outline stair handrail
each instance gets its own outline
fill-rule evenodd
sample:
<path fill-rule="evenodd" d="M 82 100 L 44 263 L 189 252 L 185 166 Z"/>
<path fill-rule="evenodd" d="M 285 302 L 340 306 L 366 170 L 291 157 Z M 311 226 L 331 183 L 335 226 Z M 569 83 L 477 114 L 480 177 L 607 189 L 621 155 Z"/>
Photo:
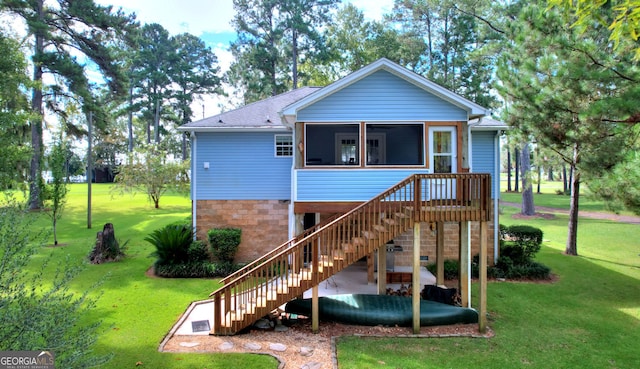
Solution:
<path fill-rule="evenodd" d="M 291 248 L 296 241 L 303 238 L 316 231 L 320 227 L 334 220 L 340 215 L 338 213 L 322 222 L 315 225 L 305 230 L 301 233 L 292 238 L 265 254 L 245 265 L 236 271 L 224 277 L 220 281 L 221 284 L 226 284 L 240 274 L 242 274 L 252 269 L 257 265 L 262 263 L 281 251 Z"/>
<path fill-rule="evenodd" d="M 342 221 L 360 211 L 365 207 L 374 206 L 386 198 L 393 197 L 395 193 L 399 193 L 404 188 L 413 184 L 413 187 L 409 187 L 412 191 L 413 200 L 411 200 L 413 208 L 412 217 L 416 222 L 420 219 L 421 205 L 417 202 L 422 201 L 422 179 L 434 178 L 434 174 L 413 174 L 374 197 L 330 221 L 313 228 L 312 232 L 303 232 L 304 237 L 295 237 L 292 245 L 289 241 L 285 244 L 290 245 L 276 252 L 270 252 L 270 257 L 262 259 L 260 263 L 253 263 L 251 268 L 228 282 L 210 294 L 216 302 L 218 308 L 222 296 L 230 297 L 233 290 L 253 274 L 268 267 L 282 257 L 294 256 L 300 253 L 302 248 L 311 240 L 326 231 L 331 231 L 330 227 L 340 226 Z M 490 195 L 490 189 L 487 180 L 488 174 L 468 173 L 470 174 L 438 174 L 443 179 L 462 179 L 470 177 L 479 179 L 480 191 L 471 196 L 480 201 L 474 207 L 483 212 L 482 218 L 488 218 L 490 210 L 485 201 L 485 197 Z M 437 200 L 435 207 L 441 206 Z M 434 199 L 430 197 L 428 201 Z"/>
<path fill-rule="evenodd" d="M 257 265 L 242 274 L 251 274 L 270 262 L 280 257 L 292 252 L 307 241 L 313 234 L 318 233 L 335 224 L 364 207 L 380 198 L 383 198 L 412 182 L 416 174 L 413 174 L 383 192 L 375 197 L 355 207 L 349 211 L 336 217 L 331 221 L 316 228 L 311 232 L 293 243 L 290 247 L 282 248 L 279 252 L 275 253 L 270 252 L 271 256 L 268 258 L 260 258 L 264 260 Z M 241 277 L 236 277 L 208 295 L 211 296 L 220 293 L 228 287 L 241 280 Z"/>

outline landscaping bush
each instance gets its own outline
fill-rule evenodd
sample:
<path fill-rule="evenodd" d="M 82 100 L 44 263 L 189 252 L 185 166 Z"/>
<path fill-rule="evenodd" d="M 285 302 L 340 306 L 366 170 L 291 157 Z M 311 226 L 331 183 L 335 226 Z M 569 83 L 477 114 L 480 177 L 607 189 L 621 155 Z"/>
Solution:
<path fill-rule="evenodd" d="M 183 222 L 179 222 L 168 225 L 153 232 L 144 239 L 156 247 L 156 251 L 152 255 L 157 257 L 154 267 L 155 274 L 162 277 L 173 278 L 194 278 L 213 277 L 217 275 L 216 266 L 210 262 L 210 255 L 205 243 L 198 240 L 194 241 L 191 225 Z"/>
<path fill-rule="evenodd" d="M 444 261 L 444 278 L 448 280 L 454 279 L 458 279 L 459 275 L 459 264 L 457 260 L 448 260 L 450 259 Z M 433 264 L 427 264 L 427 268 L 431 273 L 435 275 L 437 271 L 437 266 L 434 262 Z"/>
<path fill-rule="evenodd" d="M 204 262 L 190 262 L 179 264 L 155 264 L 155 274 L 162 277 L 171 278 L 201 278 L 217 276 L 216 266 L 209 262 Z"/>
<path fill-rule="evenodd" d="M 501 255 L 509 255 L 514 262 L 524 264 L 532 259 L 535 255 L 540 250 L 543 239 L 543 234 L 542 230 L 531 226 L 523 225 L 512 225 L 514 226 L 507 227 L 503 235 L 501 231 L 501 237 L 504 242 L 501 246 Z"/>
<path fill-rule="evenodd" d="M 192 262 L 205 261 L 210 261 L 210 255 L 207 246 L 203 241 L 197 240 L 191 243 L 189 247 L 187 252 L 188 256 L 188 260 Z"/>
<path fill-rule="evenodd" d="M 171 264 L 181 264 L 186 263 L 189 259 L 189 247 L 193 240 L 193 234 L 190 226 L 175 224 L 171 224 L 154 231 L 143 239 L 156 247 L 156 251 L 152 255 L 156 256 L 157 260 L 156 264 L 164 265 Z"/>
<path fill-rule="evenodd" d="M 231 263 L 233 262 L 241 240 L 241 229 L 233 228 L 223 228 L 221 229 L 212 229 L 208 231 L 208 238 L 212 253 L 215 259 L 221 262 L 227 262 Z"/>
<path fill-rule="evenodd" d="M 219 262 L 215 263 L 215 275 L 219 277 L 225 277 L 231 274 L 237 270 L 239 269 L 239 265 L 235 263 L 226 261 L 222 262 Z"/>

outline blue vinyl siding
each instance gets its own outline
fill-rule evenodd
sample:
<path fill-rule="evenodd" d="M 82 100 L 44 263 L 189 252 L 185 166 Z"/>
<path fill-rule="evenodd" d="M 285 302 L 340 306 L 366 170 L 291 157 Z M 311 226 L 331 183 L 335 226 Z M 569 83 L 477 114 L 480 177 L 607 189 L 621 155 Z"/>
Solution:
<path fill-rule="evenodd" d="M 497 198 L 494 185 L 497 178 L 499 178 L 499 173 L 495 173 L 496 169 L 496 161 L 495 138 L 496 132 L 490 131 L 477 131 L 472 133 L 472 167 L 474 173 L 490 173 L 492 177 L 491 179 L 494 190 L 492 196 L 493 198 Z"/>
<path fill-rule="evenodd" d="M 417 173 L 429 173 L 429 170 L 418 170 L 414 169 L 408 170 L 347 170 L 341 169 L 337 170 L 325 169 L 313 170 L 312 169 L 296 170 L 297 198 L 293 201 L 367 201 L 411 175 Z"/>
<path fill-rule="evenodd" d="M 309 122 L 350 121 L 465 121 L 469 118 L 466 111 L 422 89 L 403 79 L 385 71 L 378 71 L 301 110 L 297 117 L 298 121 Z"/>
<path fill-rule="evenodd" d="M 291 177 L 292 157 L 275 157 L 274 144 L 274 133 L 246 132 L 235 133 L 227 132 L 223 133 L 197 133 L 197 146 L 195 150 L 195 162 L 191 165 L 196 174 L 196 200 L 289 200 L 291 196 Z M 204 169 L 204 162 L 209 162 L 209 169 Z M 290 132 L 281 132 L 285 134 Z"/>

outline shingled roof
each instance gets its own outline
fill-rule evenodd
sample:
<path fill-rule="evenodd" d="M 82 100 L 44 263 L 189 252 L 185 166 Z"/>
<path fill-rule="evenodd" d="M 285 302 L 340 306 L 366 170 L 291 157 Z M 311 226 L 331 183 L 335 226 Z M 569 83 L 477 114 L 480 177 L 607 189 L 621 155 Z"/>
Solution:
<path fill-rule="evenodd" d="M 287 129 L 281 119 L 280 114 L 284 108 L 309 95 L 319 90 L 321 87 L 303 87 L 285 93 L 252 103 L 237 109 L 222 113 L 186 124 L 178 128 L 179 131 L 242 130 L 278 130 Z"/>

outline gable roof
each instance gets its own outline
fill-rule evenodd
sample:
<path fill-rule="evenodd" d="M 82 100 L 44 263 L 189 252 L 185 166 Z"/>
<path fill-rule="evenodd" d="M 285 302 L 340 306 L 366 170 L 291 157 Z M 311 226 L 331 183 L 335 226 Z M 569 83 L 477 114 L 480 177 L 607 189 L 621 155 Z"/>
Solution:
<path fill-rule="evenodd" d="M 420 88 L 468 112 L 469 118 L 479 118 L 490 114 L 489 110 L 459 95 L 454 93 L 439 85 L 385 58 L 382 58 L 357 71 L 323 88 L 315 94 L 307 96 L 293 103 L 284 109 L 281 114 L 288 124 L 292 124 L 297 121 L 297 113 L 301 110 L 346 87 L 380 70 L 384 70 L 411 83 Z"/>
<path fill-rule="evenodd" d="M 285 93 L 249 104 L 245 106 L 196 121 L 188 123 L 178 128 L 179 131 L 194 131 L 198 132 L 209 131 L 224 131 L 277 130 L 279 131 L 289 129 L 282 122 L 280 112 L 287 106 L 319 90 L 319 87 L 303 87 Z"/>

